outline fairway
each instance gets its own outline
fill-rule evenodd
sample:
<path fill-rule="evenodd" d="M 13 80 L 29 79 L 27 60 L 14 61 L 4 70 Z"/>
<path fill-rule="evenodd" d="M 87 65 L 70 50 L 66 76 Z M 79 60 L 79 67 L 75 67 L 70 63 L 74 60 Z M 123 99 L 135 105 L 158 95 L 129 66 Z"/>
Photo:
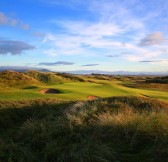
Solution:
<path fill-rule="evenodd" d="M 94 80 L 95 83 L 87 82 L 71 82 L 52 85 L 49 85 L 33 87 L 13 88 L 2 88 L 1 86 L 0 93 L 0 99 L 3 100 L 14 100 L 33 99 L 54 98 L 56 98 L 66 100 L 87 100 L 89 96 L 95 96 L 103 98 L 107 97 L 118 96 L 141 96 L 154 98 L 163 100 L 164 101 L 168 101 L 168 92 L 164 92 L 155 90 L 140 89 L 134 88 L 130 88 L 122 86 L 119 82 L 113 81 Z M 50 88 L 59 90 L 61 92 L 58 94 L 44 94 L 40 93 L 40 91 L 48 88 Z"/>

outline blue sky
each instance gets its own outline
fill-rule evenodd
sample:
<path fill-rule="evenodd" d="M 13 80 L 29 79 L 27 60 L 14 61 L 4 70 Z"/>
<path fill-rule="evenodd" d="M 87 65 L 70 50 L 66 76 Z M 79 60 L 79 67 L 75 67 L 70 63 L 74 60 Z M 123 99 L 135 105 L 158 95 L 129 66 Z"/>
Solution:
<path fill-rule="evenodd" d="M 79 70 L 96 70 L 117 71 L 121 70 L 128 71 L 167 71 L 168 67 L 168 0 L 84 0 L 28 0 L 6 0 L 0 2 L 0 66 L 29 66 L 40 67 L 58 71 Z"/>

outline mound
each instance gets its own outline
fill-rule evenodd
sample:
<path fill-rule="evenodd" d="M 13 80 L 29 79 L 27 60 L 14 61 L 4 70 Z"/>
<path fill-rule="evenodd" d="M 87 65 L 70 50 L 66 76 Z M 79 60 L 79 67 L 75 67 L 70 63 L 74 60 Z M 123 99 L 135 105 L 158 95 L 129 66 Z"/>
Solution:
<path fill-rule="evenodd" d="M 64 78 L 64 79 L 68 79 L 70 81 L 76 81 L 80 82 L 84 82 L 86 81 L 79 76 L 73 75 L 74 74 L 62 73 L 56 73 L 56 75 Z"/>
<path fill-rule="evenodd" d="M 31 77 L 26 75 L 26 74 L 20 72 L 10 71 L 3 71 L 5 72 L 0 72 L 0 83 L 4 84 L 2 85 L 13 86 L 20 86 L 18 87 L 29 85 L 37 85 L 41 83 L 35 79 Z"/>
<path fill-rule="evenodd" d="M 57 94 L 61 93 L 59 90 L 55 89 L 42 89 L 44 90 L 40 90 L 40 93 L 46 94 L 45 93 Z"/>
<path fill-rule="evenodd" d="M 147 79 L 146 82 L 147 83 L 157 83 L 164 84 L 168 84 L 168 76 L 163 76 L 165 77 L 155 77 L 151 79 Z"/>
<path fill-rule="evenodd" d="M 52 162 L 50 161 L 59 162 L 126 162 L 167 162 L 168 156 L 168 104 L 151 99 L 138 97 L 112 97 L 94 101 L 85 101 L 66 103 L 55 102 L 51 100 L 44 102 L 43 100 L 35 101 L 24 101 L 0 102 L 0 124 L 1 128 L 0 145 L 0 161 L 5 162 L 12 161 L 35 162 L 39 161 Z"/>
<path fill-rule="evenodd" d="M 56 73 L 46 72 L 32 71 L 28 71 L 26 74 L 31 77 L 41 82 L 48 84 L 55 84 L 59 82 L 64 82 L 67 80 L 63 78 L 62 77 L 55 74 Z"/>

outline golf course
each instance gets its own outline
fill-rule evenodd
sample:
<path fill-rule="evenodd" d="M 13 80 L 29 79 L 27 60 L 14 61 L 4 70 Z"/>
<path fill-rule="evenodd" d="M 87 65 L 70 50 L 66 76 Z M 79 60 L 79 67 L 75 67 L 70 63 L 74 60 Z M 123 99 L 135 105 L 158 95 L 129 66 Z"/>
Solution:
<path fill-rule="evenodd" d="M 4 77 L 9 76 L 13 74 L 14 76 L 15 77 L 10 80 L 6 80 L 10 78 L 8 78 L 5 80 L 1 78 L 0 99 L 3 100 L 13 100 L 36 99 L 41 99 L 48 98 L 68 100 L 87 100 L 90 96 L 94 96 L 102 98 L 110 97 L 115 96 L 137 96 L 153 98 L 158 99 L 165 101 L 168 101 L 168 91 L 164 91 L 159 89 L 148 88 L 140 88 L 136 87 L 132 88 L 131 87 L 123 86 L 127 83 L 126 81 L 122 81 L 116 78 L 112 78 L 108 80 L 106 80 L 102 78 L 98 79 L 94 77 L 82 76 L 80 76 L 81 81 L 73 79 L 72 78 L 68 79 L 63 76 L 59 78 L 60 80 L 56 78 L 56 82 L 52 81 L 52 83 L 41 82 L 38 78 L 33 78 L 24 74 L 24 77 L 29 77 L 26 84 L 23 81 L 18 87 L 17 83 L 17 79 L 20 74 L 16 72 L 7 72 Z M 42 91 L 47 89 L 54 89 L 60 91 L 57 93 L 52 92 L 47 93 L 43 93 Z M 48 74 L 38 72 L 34 71 L 35 72 L 31 72 L 39 75 L 43 75 L 42 74 L 47 76 Z M 53 74 L 49 74 L 54 78 L 54 77 L 58 77 L 57 74 L 51 73 Z M 9 81 L 11 85 L 6 85 Z M 12 86 L 12 82 L 14 82 L 13 84 Z"/>
<path fill-rule="evenodd" d="M 168 162 L 168 0 L 70 0 L 0 0 L 0 162 Z"/>
<path fill-rule="evenodd" d="M 117 76 L 96 74 L 84 75 L 75 75 L 63 73 L 34 71 L 19 72 L 13 71 L 4 71 L 0 73 L 0 161 L 5 162 L 85 162 L 159 162 L 167 162 L 168 156 L 168 85 L 168 77 L 164 76 Z"/>

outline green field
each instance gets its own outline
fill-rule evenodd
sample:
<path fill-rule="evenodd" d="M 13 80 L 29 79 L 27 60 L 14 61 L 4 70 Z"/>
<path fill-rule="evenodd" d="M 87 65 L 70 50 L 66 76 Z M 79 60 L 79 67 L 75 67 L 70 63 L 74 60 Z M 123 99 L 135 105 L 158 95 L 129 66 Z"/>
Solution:
<path fill-rule="evenodd" d="M 18 100 L 29 99 L 50 98 L 56 98 L 68 100 L 87 100 L 89 96 L 97 96 L 102 98 L 116 96 L 144 96 L 159 99 L 166 101 L 168 101 L 168 92 L 156 90 L 148 89 L 142 89 L 125 87 L 118 82 L 114 81 L 93 80 L 98 83 L 84 82 L 70 82 L 52 85 L 44 85 L 31 88 L 27 87 L 18 88 L 14 87 L 0 88 L 0 99 L 5 100 Z M 62 92 L 59 94 L 41 94 L 40 91 L 41 89 L 52 88 L 60 90 Z"/>

